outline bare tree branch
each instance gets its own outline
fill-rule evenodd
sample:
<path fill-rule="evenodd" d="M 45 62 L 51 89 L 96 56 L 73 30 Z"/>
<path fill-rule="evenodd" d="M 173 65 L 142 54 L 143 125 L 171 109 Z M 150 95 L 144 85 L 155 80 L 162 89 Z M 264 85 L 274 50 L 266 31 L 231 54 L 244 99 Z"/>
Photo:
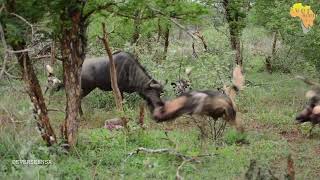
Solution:
<path fill-rule="evenodd" d="M 7 61 L 8 57 L 8 53 L 6 52 L 7 46 L 7 42 L 6 44 L 4 33 L 3 28 L 0 22 L 0 35 L 1 41 L 4 51 L 4 55 L 3 59 L 2 70 L 0 72 L 0 80 L 1 80 L 3 75 L 5 71 Z"/>
<path fill-rule="evenodd" d="M 97 12 L 102 10 L 106 10 L 110 7 L 112 6 L 116 6 L 117 4 L 118 3 L 111 2 L 104 5 L 100 6 L 99 6 L 96 8 L 95 8 L 87 13 L 87 14 L 83 16 L 83 20 L 85 21 L 93 14 Z"/>
<path fill-rule="evenodd" d="M 21 16 L 17 14 L 13 13 L 10 13 L 10 14 L 15 16 L 23 21 L 28 25 L 31 27 L 31 43 L 33 43 L 34 28 L 34 27 L 31 23 Z"/>
<path fill-rule="evenodd" d="M 187 33 L 192 39 L 197 40 L 197 37 L 195 36 L 182 25 L 175 19 L 172 17 L 167 17 L 167 18 L 181 29 Z M 159 10 L 149 6 L 149 8 L 158 14 L 159 14 L 166 17 L 166 15 Z"/>
<path fill-rule="evenodd" d="M 30 49 L 17 50 L 17 51 L 6 49 L 6 51 L 12 54 L 22 53 L 27 52 L 33 51 Z"/>

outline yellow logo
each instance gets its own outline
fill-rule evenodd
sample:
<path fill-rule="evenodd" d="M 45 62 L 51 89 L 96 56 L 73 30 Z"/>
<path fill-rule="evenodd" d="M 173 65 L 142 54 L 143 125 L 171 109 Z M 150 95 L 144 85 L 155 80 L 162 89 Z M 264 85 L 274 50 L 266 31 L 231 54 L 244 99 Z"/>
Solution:
<path fill-rule="evenodd" d="M 303 6 L 302 3 L 296 3 L 291 7 L 290 11 L 290 15 L 293 17 L 299 17 L 302 23 L 304 29 L 305 27 L 308 30 L 314 25 L 314 21 L 316 17 L 315 13 L 312 11 L 310 6 Z"/>

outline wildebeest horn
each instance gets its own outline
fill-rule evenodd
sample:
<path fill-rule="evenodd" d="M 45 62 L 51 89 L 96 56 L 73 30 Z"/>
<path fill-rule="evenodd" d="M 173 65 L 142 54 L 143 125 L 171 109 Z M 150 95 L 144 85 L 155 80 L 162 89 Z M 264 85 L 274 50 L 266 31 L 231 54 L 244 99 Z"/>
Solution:
<path fill-rule="evenodd" d="M 151 83 L 150 82 L 150 87 L 158 89 L 161 89 L 162 88 L 161 84 Z"/>

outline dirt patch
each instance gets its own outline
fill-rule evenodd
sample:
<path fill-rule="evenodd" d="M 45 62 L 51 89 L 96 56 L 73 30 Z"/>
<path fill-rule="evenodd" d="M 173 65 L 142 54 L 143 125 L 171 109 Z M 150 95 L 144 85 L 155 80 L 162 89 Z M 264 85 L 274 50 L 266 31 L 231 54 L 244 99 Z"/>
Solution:
<path fill-rule="evenodd" d="M 315 148 L 315 153 L 318 155 L 320 155 L 320 147 L 316 147 L 318 148 Z M 320 174 L 319 173 L 319 175 L 320 175 Z"/>
<path fill-rule="evenodd" d="M 7 123 L 12 123 L 12 120 L 9 116 L 5 115 L 0 115 L 0 125 L 9 124 Z"/>
<path fill-rule="evenodd" d="M 284 138 L 289 142 L 291 142 L 295 141 L 295 142 L 302 137 L 301 133 L 297 130 L 292 130 L 288 131 L 282 131 L 281 130 L 280 135 Z"/>
<path fill-rule="evenodd" d="M 260 123 L 256 120 L 250 120 L 250 122 L 245 122 L 245 128 L 249 130 L 250 132 L 250 130 L 254 130 L 259 132 L 263 132 L 267 131 L 271 129 L 275 129 L 276 128 L 269 124 L 264 124 Z"/>

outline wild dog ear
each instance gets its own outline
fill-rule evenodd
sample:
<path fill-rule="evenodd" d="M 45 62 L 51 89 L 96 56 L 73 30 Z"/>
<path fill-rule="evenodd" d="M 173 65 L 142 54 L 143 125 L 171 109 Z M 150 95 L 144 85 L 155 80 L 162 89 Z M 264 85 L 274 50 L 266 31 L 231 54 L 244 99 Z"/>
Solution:
<path fill-rule="evenodd" d="M 172 82 L 171 85 L 174 89 L 177 85 L 175 82 Z"/>
<path fill-rule="evenodd" d="M 308 90 L 310 91 L 307 91 L 306 95 L 305 95 L 307 99 L 311 99 L 313 97 L 317 95 L 317 92 L 313 90 Z"/>
<path fill-rule="evenodd" d="M 319 115 L 320 113 L 320 105 L 318 105 L 314 107 L 312 111 L 312 115 L 313 114 Z"/>

